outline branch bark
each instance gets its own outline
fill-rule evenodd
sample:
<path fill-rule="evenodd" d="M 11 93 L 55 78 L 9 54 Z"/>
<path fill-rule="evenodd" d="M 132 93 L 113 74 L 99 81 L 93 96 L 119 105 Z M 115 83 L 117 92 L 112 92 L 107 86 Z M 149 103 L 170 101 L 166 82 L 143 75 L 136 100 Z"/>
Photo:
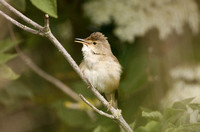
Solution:
<path fill-rule="evenodd" d="M 31 20 L 15 9 L 11 6 L 4 0 L 0 0 L 0 3 L 4 5 L 4 6 L 10 10 L 15 14 L 21 18 L 26 22 L 30 24 L 36 28 L 37 28 L 39 32 L 41 31 L 44 35 L 46 37 L 50 40 L 61 53 L 73 68 L 81 78 L 90 88 L 93 93 L 101 102 L 111 113 L 113 117 L 114 118 L 110 118 L 113 119 L 127 132 L 133 132 L 133 131 L 124 119 L 121 113 L 121 110 L 117 109 L 116 109 L 110 105 L 108 101 L 103 97 L 87 79 L 87 78 L 84 77 L 79 67 L 76 63 L 72 58 L 71 56 L 64 48 L 61 44 L 55 37 L 51 32 L 49 26 L 49 19 L 46 15 L 45 18 L 45 22 L 44 27 L 40 27 L 39 24 L 36 23 Z M 13 19 L 7 19 L 8 20 L 15 24 L 15 21 L 11 21 Z M 6 18 L 5 13 L 1 13 L 0 15 L 4 16 Z"/>
<path fill-rule="evenodd" d="M 39 32 L 41 31 L 35 30 L 20 23 L 12 18 L 6 14 L 4 12 L 0 11 L 0 15 L 1 15 L 13 24 L 26 31 L 31 33 L 43 36 L 43 33 Z"/>
<path fill-rule="evenodd" d="M 80 98 L 87 104 L 95 111 L 101 115 L 105 116 L 109 118 L 114 119 L 114 116 L 106 113 L 98 109 L 93 105 L 81 94 L 79 94 Z"/>
<path fill-rule="evenodd" d="M 125 130 L 128 132 L 133 132 L 133 131 L 124 119 L 119 109 L 115 109 L 114 107 L 110 105 L 108 101 L 98 92 L 94 86 L 92 86 L 92 85 L 83 75 L 80 69 L 76 63 L 72 58 L 70 54 L 66 51 L 59 41 L 55 38 L 53 34 L 49 31 L 45 36 L 51 41 L 62 54 L 67 60 L 69 63 L 81 78 L 90 88 L 93 93 L 101 102 L 112 114 L 117 121 L 120 126 Z"/>
<path fill-rule="evenodd" d="M 77 93 L 76 93 L 69 88 L 69 87 L 59 80 L 50 75 L 45 72 L 32 62 L 32 60 L 24 54 L 22 53 L 18 47 L 16 47 L 16 51 L 17 49 L 18 54 L 27 65 L 36 73 L 43 78 L 57 87 L 70 97 L 74 100 L 78 102 L 81 101 L 80 98 Z"/>
<path fill-rule="evenodd" d="M 16 15 L 23 20 L 37 29 L 41 31 L 43 30 L 43 27 L 30 19 L 17 10 L 9 4 L 4 0 L 0 0 L 0 3 L 12 12 Z"/>

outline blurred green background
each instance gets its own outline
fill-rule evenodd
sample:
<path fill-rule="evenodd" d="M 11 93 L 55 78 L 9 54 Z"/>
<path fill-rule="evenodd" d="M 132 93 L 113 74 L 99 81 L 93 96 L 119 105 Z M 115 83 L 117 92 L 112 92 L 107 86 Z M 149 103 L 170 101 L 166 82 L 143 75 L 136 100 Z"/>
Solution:
<path fill-rule="evenodd" d="M 151 0 L 149 1 L 141 0 L 59 0 L 9 0 L 8 2 L 28 17 L 42 25 L 44 24 L 44 13 L 50 14 L 50 27 L 52 32 L 79 65 L 82 59 L 81 45 L 74 43 L 74 37 L 85 38 L 93 32 L 101 32 L 107 36 L 112 48 L 113 53 L 119 60 L 123 68 L 118 96 L 119 106 L 126 121 L 138 132 L 200 132 L 200 126 L 199 122 L 200 82 L 200 35 L 199 31 L 200 21 L 200 0 Z M 69 64 L 49 40 L 43 37 L 31 34 L 24 31 L 13 25 L 0 15 L 0 132 L 7 132 L 92 132 L 115 132 L 119 131 L 117 124 L 105 117 L 100 116 L 87 107 L 82 106 L 81 102 L 76 102 L 71 98 L 56 87 L 39 76 L 29 68 L 17 54 L 13 45 L 18 45 L 23 52 L 33 60 L 33 62 L 46 72 L 64 83 L 74 91 L 82 94 L 93 102 L 97 102 L 95 98 L 87 87 L 82 81 Z M 14 18 L 20 22 L 25 23 L 9 11 L 0 4 L 0 10 Z M 176 103 L 172 106 L 173 103 L 191 97 L 195 98 Z M 80 108 L 71 108 L 69 104 L 80 106 Z M 106 110 L 103 106 L 98 105 L 98 109 Z"/>

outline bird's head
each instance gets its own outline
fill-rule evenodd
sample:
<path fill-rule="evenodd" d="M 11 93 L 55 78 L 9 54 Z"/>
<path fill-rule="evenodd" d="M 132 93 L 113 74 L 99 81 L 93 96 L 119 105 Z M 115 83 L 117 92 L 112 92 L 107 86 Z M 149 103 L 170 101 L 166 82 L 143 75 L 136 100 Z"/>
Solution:
<path fill-rule="evenodd" d="M 84 39 L 78 38 L 75 39 L 75 42 L 83 44 L 83 46 L 82 50 L 84 54 L 88 54 L 101 55 L 105 55 L 110 54 L 111 50 L 110 45 L 107 40 L 107 36 L 106 38 L 102 33 L 98 32 L 95 32 L 93 33 L 88 37 Z"/>

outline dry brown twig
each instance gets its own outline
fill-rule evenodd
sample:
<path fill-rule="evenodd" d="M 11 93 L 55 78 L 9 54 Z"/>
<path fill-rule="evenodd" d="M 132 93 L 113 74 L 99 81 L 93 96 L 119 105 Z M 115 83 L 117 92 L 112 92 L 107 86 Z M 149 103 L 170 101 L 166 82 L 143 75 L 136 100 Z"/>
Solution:
<path fill-rule="evenodd" d="M 76 102 L 72 102 L 68 101 L 65 103 L 65 106 L 71 109 L 85 110 L 89 117 L 93 120 L 95 119 L 94 111 L 93 111 L 90 109 L 83 107 L 82 106 L 82 101 L 78 94 L 65 84 L 61 81 L 47 73 L 35 64 L 30 57 L 29 57 L 24 53 L 21 50 L 18 46 L 19 45 L 15 45 L 15 49 L 18 55 L 26 65 L 38 75 L 44 79 L 58 88 L 62 91 L 72 99 Z M 15 41 L 17 40 L 15 36 L 15 34 L 12 27 L 11 26 L 9 22 L 8 24 L 8 28 L 10 36 L 13 41 Z M 88 107 L 90 107 L 89 105 Z"/>
<path fill-rule="evenodd" d="M 91 119 L 94 120 L 95 116 L 93 112 L 93 111 L 86 109 L 81 107 L 81 99 L 76 92 L 72 90 L 72 89 L 56 78 L 50 75 L 44 71 L 39 67 L 27 56 L 23 53 L 17 45 L 16 44 L 15 48 L 18 54 L 22 60 L 26 63 L 29 68 L 30 68 L 37 74 L 41 77 L 49 82 L 54 85 L 62 91 L 72 99 L 77 102 L 74 103 L 70 102 L 67 103 L 71 105 L 69 105 L 66 107 L 73 109 L 85 110 Z M 79 106 L 77 107 L 73 107 L 74 105 Z"/>
<path fill-rule="evenodd" d="M 31 69 L 38 75 L 44 79 L 51 83 L 62 91 L 70 97 L 75 101 L 80 102 L 81 100 L 81 99 L 77 93 L 75 92 L 69 87 L 59 80 L 47 73 L 39 67 L 33 62 L 31 58 L 30 58 L 25 54 L 24 54 L 18 46 L 19 45 L 15 45 L 15 49 L 18 55 L 27 66 Z M 15 38 L 15 34 L 12 27 L 11 26 L 9 22 L 8 24 L 8 28 L 10 36 L 13 41 L 17 41 L 16 36 Z"/>
<path fill-rule="evenodd" d="M 20 57 L 21 59 L 22 57 L 23 62 L 24 60 L 26 64 L 35 72 L 40 76 L 46 80 L 53 84 L 61 90 L 70 97 L 74 100 L 78 102 L 80 101 L 80 99 L 77 93 L 73 91 L 67 86 L 64 83 L 57 79 L 52 76 L 51 76 L 42 70 L 36 65 L 33 63 L 31 59 L 24 54 L 20 50 L 17 46 L 16 48 L 18 53 Z"/>
<path fill-rule="evenodd" d="M 1 15 L 11 22 L 12 23 L 22 29 L 26 31 L 31 33 L 36 34 L 43 36 L 43 34 L 41 32 L 26 26 L 18 22 L 6 14 L 4 12 L 0 11 L 0 15 Z"/>
<path fill-rule="evenodd" d="M 33 29 L 22 24 L 18 22 L 9 16 L 4 13 L 5 12 L 0 11 L 0 15 L 1 15 L 7 19 L 9 21 L 15 25 L 26 31 L 31 33 L 36 34 L 47 37 L 55 46 L 61 53 L 69 63 L 72 67 L 86 84 L 90 87 L 90 89 L 93 93 L 101 102 L 111 113 L 111 114 L 106 113 L 102 111 L 98 109 L 86 100 L 82 95 L 80 96 L 83 100 L 85 102 L 93 109 L 100 114 L 105 116 L 114 120 L 118 123 L 118 125 L 122 127 L 125 131 L 129 132 L 133 132 L 133 131 L 124 119 L 121 113 L 121 110 L 117 109 L 116 109 L 110 105 L 108 101 L 101 95 L 83 75 L 79 67 L 76 63 L 72 58 L 71 56 L 64 48 L 61 44 L 55 37 L 52 33 L 49 27 L 49 19 L 48 15 L 45 15 L 45 22 L 44 27 L 41 26 L 24 15 L 18 11 L 10 5 L 4 0 L 0 0 L 0 3 L 20 18 L 26 22 L 34 27 L 36 29 Z"/>

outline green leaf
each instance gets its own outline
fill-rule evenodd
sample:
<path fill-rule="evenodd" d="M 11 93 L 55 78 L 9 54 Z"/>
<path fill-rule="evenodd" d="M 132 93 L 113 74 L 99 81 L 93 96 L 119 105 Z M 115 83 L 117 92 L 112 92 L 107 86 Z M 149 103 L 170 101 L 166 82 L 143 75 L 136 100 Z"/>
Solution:
<path fill-rule="evenodd" d="M 136 121 L 132 122 L 134 123 L 129 124 L 129 125 L 133 131 L 135 129 Z"/>
<path fill-rule="evenodd" d="M 0 53 L 0 65 L 3 64 L 4 64 L 8 61 L 14 58 L 15 56 L 16 58 L 16 54 L 4 54 Z"/>
<path fill-rule="evenodd" d="M 186 110 L 187 109 L 186 104 L 187 106 L 190 102 L 191 104 L 191 101 L 195 98 L 189 98 L 179 101 L 175 102 L 172 107 L 177 109 L 181 109 Z"/>
<path fill-rule="evenodd" d="M 1 40 L 0 43 L 0 53 L 2 53 L 10 49 L 15 45 L 19 43 L 21 41 L 13 41 L 9 39 L 3 39 L 5 40 Z"/>
<path fill-rule="evenodd" d="M 185 111 L 185 110 L 180 109 L 168 108 L 166 109 L 165 110 L 163 116 L 164 121 L 169 123 L 173 123 L 172 124 L 176 122 L 183 114 Z"/>
<path fill-rule="evenodd" d="M 200 112 L 200 104 L 189 104 L 188 106 L 194 110 L 199 110 Z"/>
<path fill-rule="evenodd" d="M 165 132 L 200 132 L 200 123 L 195 123 L 193 124 L 189 124 L 176 127 L 167 129 Z"/>
<path fill-rule="evenodd" d="M 180 116 L 181 117 L 177 119 L 175 123 L 175 125 L 179 126 L 178 125 L 188 124 L 190 121 L 190 114 L 186 113 L 184 113 Z"/>
<path fill-rule="evenodd" d="M 160 132 L 161 126 L 161 124 L 159 122 L 155 121 L 150 121 L 150 123 L 149 121 L 145 127 L 142 127 L 144 126 L 137 128 L 136 132 Z"/>
<path fill-rule="evenodd" d="M 20 76 L 16 74 L 15 74 L 12 69 L 5 65 L 0 65 L 0 81 L 5 80 L 14 80 L 18 78 Z"/>
<path fill-rule="evenodd" d="M 161 120 L 162 119 L 162 115 L 159 111 L 155 111 L 151 112 L 142 111 L 142 116 L 148 119 L 155 120 Z"/>
<path fill-rule="evenodd" d="M 35 6 L 42 11 L 46 13 L 55 18 L 57 18 L 57 1 L 55 0 L 30 0 L 34 6 Z"/>
<path fill-rule="evenodd" d="M 144 127 L 150 132 L 160 132 L 160 130 L 161 126 L 159 122 L 155 121 L 151 121 Z"/>
<path fill-rule="evenodd" d="M 26 1 L 24 0 L 12 0 L 12 3 L 14 7 L 23 12 L 25 11 L 26 7 Z"/>

